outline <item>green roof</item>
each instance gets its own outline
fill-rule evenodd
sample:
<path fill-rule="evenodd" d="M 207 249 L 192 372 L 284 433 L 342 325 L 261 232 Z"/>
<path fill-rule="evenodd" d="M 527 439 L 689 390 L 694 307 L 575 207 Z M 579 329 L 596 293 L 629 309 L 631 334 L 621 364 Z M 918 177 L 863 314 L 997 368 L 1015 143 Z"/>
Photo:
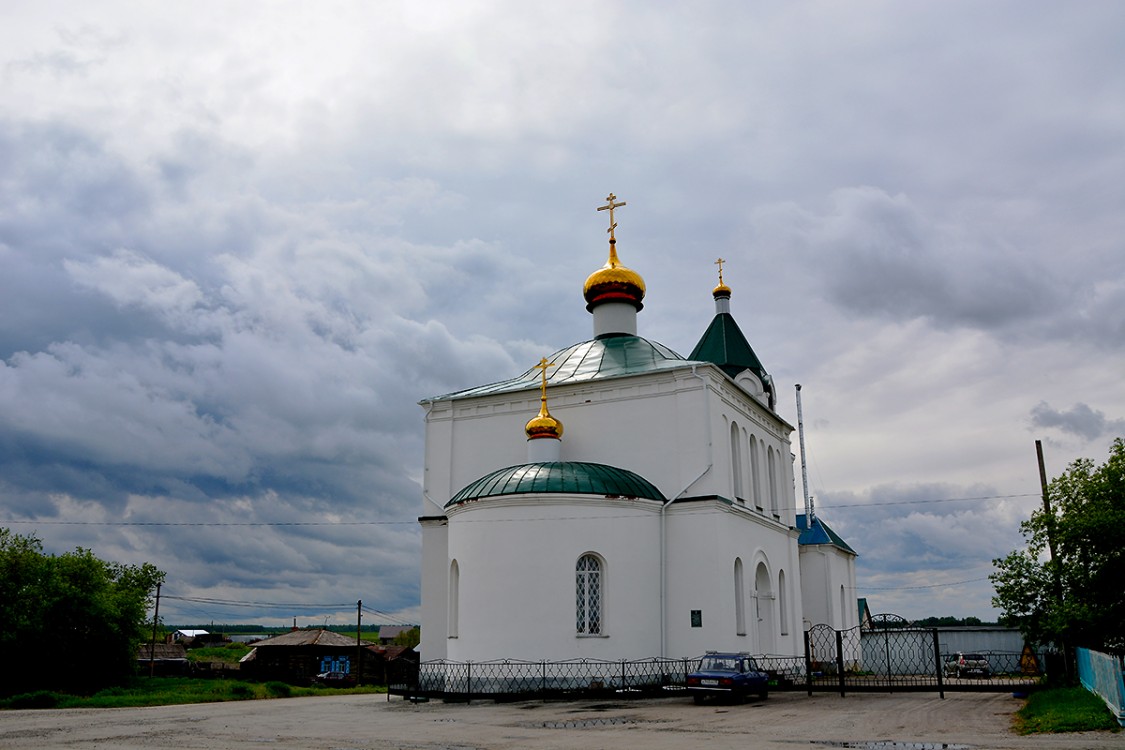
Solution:
<path fill-rule="evenodd" d="M 548 360 L 553 366 L 548 371 L 548 385 L 560 385 L 672 369 L 690 364 L 688 360 L 662 344 L 632 335 L 615 335 L 574 344 L 551 355 Z M 536 366 L 519 376 L 506 380 L 434 397 L 428 401 L 447 400 L 539 388 L 541 372 Z"/>
<path fill-rule="evenodd" d="M 766 390 L 771 396 L 771 404 L 775 396 L 771 379 L 731 314 L 723 312 L 716 315 L 690 355 L 691 360 L 710 362 L 716 364 L 732 379 L 744 370 L 749 369 L 761 380 Z"/>
<path fill-rule="evenodd" d="M 544 462 L 518 465 L 497 470 L 471 483 L 457 493 L 445 506 L 449 507 L 467 501 L 497 496 L 539 493 L 579 494 L 660 500 L 666 499 L 656 487 L 640 476 L 628 470 L 601 464 L 582 462 Z"/>

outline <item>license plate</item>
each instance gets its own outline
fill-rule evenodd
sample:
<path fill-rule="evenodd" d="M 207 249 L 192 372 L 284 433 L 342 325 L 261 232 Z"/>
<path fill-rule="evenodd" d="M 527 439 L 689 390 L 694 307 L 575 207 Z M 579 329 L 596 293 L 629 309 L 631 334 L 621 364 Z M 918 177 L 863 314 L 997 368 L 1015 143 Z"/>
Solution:
<path fill-rule="evenodd" d="M 702 679 L 701 684 L 705 686 L 717 686 L 720 682 L 716 679 Z"/>

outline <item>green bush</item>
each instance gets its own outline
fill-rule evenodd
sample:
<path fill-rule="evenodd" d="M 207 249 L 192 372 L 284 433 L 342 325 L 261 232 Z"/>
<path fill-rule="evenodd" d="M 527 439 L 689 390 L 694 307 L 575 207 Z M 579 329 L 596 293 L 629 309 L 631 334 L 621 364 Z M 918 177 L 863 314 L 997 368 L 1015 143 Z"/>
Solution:
<path fill-rule="evenodd" d="M 230 694 L 237 698 L 252 698 L 254 693 L 252 686 L 246 683 L 240 682 L 236 682 L 230 685 Z"/>
<path fill-rule="evenodd" d="M 39 709 L 54 708 L 58 706 L 61 697 L 56 693 L 44 690 L 34 692 L 16 695 L 11 698 L 7 701 L 9 708 L 16 709 Z"/>
<path fill-rule="evenodd" d="M 292 687 L 286 683 L 278 681 L 270 681 L 265 684 L 265 688 L 268 695 L 281 698 L 290 697 L 292 693 Z"/>

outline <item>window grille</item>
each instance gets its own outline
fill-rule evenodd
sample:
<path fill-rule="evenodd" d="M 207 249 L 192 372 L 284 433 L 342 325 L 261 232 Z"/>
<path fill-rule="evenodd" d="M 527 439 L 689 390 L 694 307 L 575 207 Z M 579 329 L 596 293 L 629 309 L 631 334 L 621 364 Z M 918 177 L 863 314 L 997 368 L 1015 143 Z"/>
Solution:
<path fill-rule="evenodd" d="M 601 562 L 596 556 L 587 554 L 579 559 L 576 568 L 576 632 L 582 635 L 597 635 L 601 633 L 602 617 L 602 597 Z"/>

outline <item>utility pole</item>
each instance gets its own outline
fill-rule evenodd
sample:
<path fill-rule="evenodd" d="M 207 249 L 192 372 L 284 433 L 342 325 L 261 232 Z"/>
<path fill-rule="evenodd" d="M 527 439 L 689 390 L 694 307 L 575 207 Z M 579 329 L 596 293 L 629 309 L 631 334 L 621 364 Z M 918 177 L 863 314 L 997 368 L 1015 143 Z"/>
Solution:
<path fill-rule="evenodd" d="M 361 643 L 362 600 L 357 600 L 357 632 L 356 645 L 357 649 L 356 668 L 356 684 L 358 687 L 362 674 L 362 657 L 363 653 Z"/>
<path fill-rule="evenodd" d="M 1051 561 L 1052 574 L 1055 597 L 1058 605 L 1062 605 L 1063 597 L 1060 572 L 1058 565 L 1058 559 L 1054 542 L 1054 533 L 1055 521 L 1050 502 L 1042 444 L 1040 440 L 1036 440 L 1035 442 L 1041 486 L 1042 499 L 1045 516 L 1045 523 L 1047 540 Z"/>
<path fill-rule="evenodd" d="M 153 626 L 150 644 L 150 679 L 154 676 L 155 643 L 158 620 L 161 584 L 158 582 L 156 591 Z"/>
<path fill-rule="evenodd" d="M 1045 518 L 1045 529 L 1050 557 L 1050 565 L 1055 598 L 1055 606 L 1061 611 L 1064 602 L 1060 563 L 1057 554 L 1054 541 L 1055 518 L 1051 507 L 1041 440 L 1035 442 Z M 1072 673 L 1068 639 L 1064 638 L 1061 644 L 1063 667 L 1066 681 L 1070 681 Z"/>

